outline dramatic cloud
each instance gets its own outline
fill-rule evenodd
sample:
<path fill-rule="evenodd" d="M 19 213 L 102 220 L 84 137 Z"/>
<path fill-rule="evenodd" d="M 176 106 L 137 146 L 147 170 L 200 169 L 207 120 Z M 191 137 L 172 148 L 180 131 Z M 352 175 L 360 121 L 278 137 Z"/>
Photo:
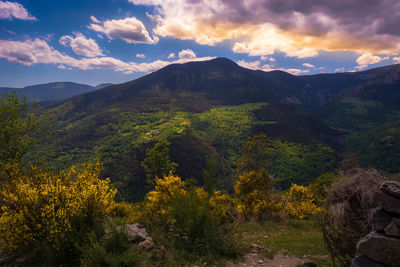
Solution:
<path fill-rule="evenodd" d="M 34 17 L 29 15 L 27 10 L 20 3 L 14 2 L 4 1 L 0 1 L 0 19 L 10 19 L 14 18 L 24 20 L 38 20 Z"/>
<path fill-rule="evenodd" d="M 285 68 L 275 68 L 275 67 L 268 64 L 261 64 L 261 62 L 259 61 L 255 61 L 247 62 L 249 61 L 239 60 L 241 61 L 237 61 L 236 63 L 245 68 L 256 70 L 268 71 L 279 70 L 283 71 L 296 75 L 309 72 L 309 70 L 304 70 L 292 68 L 287 69 Z"/>
<path fill-rule="evenodd" d="M 59 43 L 65 46 L 70 46 L 74 52 L 78 55 L 81 55 L 87 57 L 92 57 L 101 56 L 103 55 L 102 51 L 94 40 L 90 38 L 89 39 L 82 35 L 81 33 L 77 32 L 74 37 L 67 35 L 63 36 L 59 39 Z"/>
<path fill-rule="evenodd" d="M 146 57 L 145 54 L 136 54 L 136 57 L 139 58 L 145 58 Z"/>
<path fill-rule="evenodd" d="M 156 36 L 150 37 L 150 36 L 143 23 L 134 17 L 127 18 L 119 20 L 107 20 L 101 23 L 97 22 L 98 20 L 92 16 L 91 20 L 96 23 L 89 24 L 88 28 L 98 32 L 103 32 L 110 40 L 117 39 L 121 39 L 128 43 L 141 43 L 154 44 L 158 42 L 159 38 Z"/>
<path fill-rule="evenodd" d="M 312 64 L 308 63 L 304 63 L 301 65 L 307 68 L 314 68 L 316 67 Z"/>
<path fill-rule="evenodd" d="M 188 58 L 180 58 L 174 61 L 168 61 L 158 60 L 151 62 L 142 63 L 132 62 L 127 62 L 111 57 L 89 57 L 78 59 L 62 54 L 58 51 L 48 45 L 46 41 L 37 38 L 33 40 L 17 41 L 0 40 L 0 58 L 4 58 L 10 62 L 14 62 L 28 66 L 41 63 L 48 64 L 57 64 L 59 69 L 69 69 L 72 67 L 84 70 L 101 69 L 110 69 L 128 74 L 136 72 L 143 72 L 147 73 L 152 72 L 172 63 L 184 63 L 190 61 L 202 61 L 211 59 L 214 57 L 197 57 L 191 49 L 194 57 Z M 179 53 L 188 54 L 188 50 L 184 50 Z"/>
<path fill-rule="evenodd" d="M 156 6 L 156 14 L 147 15 L 158 24 L 153 31 L 160 36 L 194 40 L 200 44 L 214 45 L 225 40 L 233 40 L 233 52 L 244 53 L 254 56 L 270 55 L 278 51 L 284 52 L 287 56 L 303 58 L 317 56 L 320 50 L 331 51 L 351 51 L 359 53 L 366 53 L 388 55 L 397 55 L 400 51 L 400 1 L 396 0 L 348 0 L 344 1 L 320 0 L 309 0 L 305 1 L 293 0 L 203 0 L 129 0 L 132 4 Z"/>
<path fill-rule="evenodd" d="M 374 55 L 373 55 L 370 53 L 365 53 L 361 55 L 356 61 L 359 65 L 355 68 L 359 70 L 364 69 L 369 66 L 369 65 L 378 63 L 389 58 L 390 57 L 382 57 Z"/>

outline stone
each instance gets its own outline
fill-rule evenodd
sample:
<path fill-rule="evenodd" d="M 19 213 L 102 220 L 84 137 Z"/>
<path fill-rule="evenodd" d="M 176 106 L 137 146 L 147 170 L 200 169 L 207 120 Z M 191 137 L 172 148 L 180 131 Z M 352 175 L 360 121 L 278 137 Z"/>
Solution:
<path fill-rule="evenodd" d="M 155 245 L 152 238 L 151 237 L 147 237 L 146 239 L 138 244 L 138 247 L 141 249 L 148 251 L 154 248 L 155 246 Z"/>
<path fill-rule="evenodd" d="M 384 210 L 380 208 L 375 208 L 377 209 L 373 209 L 369 214 L 369 222 L 371 225 L 372 229 L 379 232 L 384 231 L 385 228 L 391 223 L 392 219 L 392 215 Z"/>
<path fill-rule="evenodd" d="M 382 264 L 374 261 L 364 255 L 360 256 L 353 258 L 352 263 L 352 267 L 384 267 L 386 266 Z"/>
<path fill-rule="evenodd" d="M 146 240 L 148 234 L 145 228 L 139 228 L 139 224 L 137 223 L 133 224 L 130 224 L 126 225 L 126 229 L 128 238 L 128 241 L 136 243 L 139 242 Z"/>
<path fill-rule="evenodd" d="M 379 188 L 380 191 L 395 198 L 400 199 L 400 183 L 395 181 L 386 181 L 382 183 Z"/>
<path fill-rule="evenodd" d="M 385 264 L 390 266 L 400 263 L 400 239 L 385 236 L 380 234 L 376 232 L 371 232 L 361 240 L 357 244 L 357 248 L 360 253 L 377 262 Z"/>
<path fill-rule="evenodd" d="M 400 214 L 400 199 L 393 197 L 381 191 L 378 191 L 375 195 L 375 199 L 374 199 L 377 204 L 377 206 L 379 206 L 386 211 L 390 213 Z"/>
<path fill-rule="evenodd" d="M 386 235 L 394 237 L 400 237 L 400 226 L 393 221 L 385 228 L 385 230 L 384 231 Z"/>

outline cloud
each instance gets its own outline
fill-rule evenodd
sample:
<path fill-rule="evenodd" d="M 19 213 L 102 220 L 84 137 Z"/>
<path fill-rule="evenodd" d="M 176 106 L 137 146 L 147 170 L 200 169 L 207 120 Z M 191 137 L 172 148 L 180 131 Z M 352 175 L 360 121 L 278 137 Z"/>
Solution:
<path fill-rule="evenodd" d="M 393 57 L 393 61 L 396 63 L 400 63 L 400 56 L 396 57 Z"/>
<path fill-rule="evenodd" d="M 90 16 L 90 18 L 92 22 L 100 24 L 101 23 L 96 17 L 92 16 Z"/>
<path fill-rule="evenodd" d="M 7 19 L 12 20 L 12 18 L 14 18 L 22 20 L 32 20 L 34 21 L 38 19 L 34 17 L 30 15 L 29 15 L 28 11 L 24 8 L 24 6 L 19 3 L 15 2 L 4 1 L 0 1 L 0 19 Z"/>
<path fill-rule="evenodd" d="M 145 54 L 136 54 L 136 57 L 139 58 L 145 58 L 146 57 Z"/>
<path fill-rule="evenodd" d="M 308 71 L 310 70 L 304 70 L 292 68 L 276 68 L 268 64 L 261 64 L 261 62 L 259 61 L 248 61 L 240 60 L 236 62 L 236 63 L 245 68 L 251 69 L 254 70 L 258 70 L 267 71 L 265 72 L 271 71 L 278 70 L 287 72 L 292 74 L 295 75 L 306 73 L 310 72 Z"/>
<path fill-rule="evenodd" d="M 390 57 L 382 57 L 368 53 L 364 53 L 359 58 L 358 57 L 356 61 L 358 64 L 359 65 L 354 68 L 358 70 L 359 70 L 367 68 L 370 65 L 378 63 L 389 58 Z"/>
<path fill-rule="evenodd" d="M 150 36 L 143 23 L 134 17 L 117 20 L 107 20 L 100 23 L 95 23 L 89 24 L 88 28 L 98 32 L 103 32 L 110 40 L 117 39 L 121 39 L 128 43 L 141 43 L 154 44 L 158 42 L 159 38 L 156 36 L 150 37 Z M 94 22 L 96 21 L 92 19 L 93 23 Z M 93 17 L 97 21 L 97 19 Z"/>
<path fill-rule="evenodd" d="M 322 0 L 318 1 L 312 0 L 305 1 L 291 0 L 198 0 L 129 0 L 132 4 L 139 5 L 155 6 L 155 13 L 147 16 L 157 23 L 153 33 L 163 37 L 170 37 L 187 40 L 193 40 L 200 44 L 214 45 L 227 40 L 233 40 L 232 50 L 237 53 L 244 53 L 254 56 L 270 55 L 278 51 L 282 52 L 291 57 L 303 58 L 317 56 L 320 50 L 329 51 L 350 51 L 361 53 L 396 55 L 400 53 L 400 28 L 398 22 L 400 18 L 400 2 L 396 0 L 384 0 L 380 1 L 372 0 L 350 0 L 342 1 Z"/>
<path fill-rule="evenodd" d="M 168 56 L 168 59 L 174 58 L 175 56 L 175 54 L 174 53 L 170 53 Z"/>
<path fill-rule="evenodd" d="M 152 62 L 139 63 L 135 62 L 127 62 L 111 57 L 87 57 L 79 59 L 63 54 L 48 45 L 46 41 L 37 38 L 33 40 L 19 41 L 0 40 L 0 58 L 4 58 L 10 62 L 12 62 L 29 66 L 36 64 L 57 64 L 59 69 L 68 68 L 66 69 L 77 68 L 82 70 L 105 69 L 110 69 L 128 74 L 136 72 L 143 72 L 147 73 L 155 71 L 167 65 L 174 63 L 184 63 L 190 61 L 201 61 L 213 59 L 215 57 L 197 57 L 193 51 L 192 51 L 195 57 L 187 58 L 182 58 L 172 61 L 157 60 Z M 182 50 L 183 54 L 188 54 L 187 50 Z"/>
<path fill-rule="evenodd" d="M 308 63 L 304 63 L 301 65 L 307 68 L 315 68 L 315 65 Z"/>
<path fill-rule="evenodd" d="M 85 36 L 78 32 L 76 32 L 74 37 L 67 35 L 62 36 L 59 40 L 59 43 L 63 45 L 63 46 L 67 46 L 71 47 L 75 54 L 80 55 L 87 57 L 92 57 L 101 56 L 103 55 L 102 51 L 94 40 L 90 38 L 89 39 L 85 37 Z"/>
<path fill-rule="evenodd" d="M 196 54 L 190 49 L 186 49 L 181 51 L 180 51 L 178 55 L 179 58 L 182 59 L 191 59 L 196 58 Z"/>
<path fill-rule="evenodd" d="M 333 71 L 336 73 L 341 72 L 345 72 L 345 68 L 343 67 L 339 67 L 341 68 L 337 68 Z"/>
<path fill-rule="evenodd" d="M 260 60 L 265 61 L 276 62 L 276 59 L 272 57 L 266 56 L 262 56 L 261 55 Z"/>

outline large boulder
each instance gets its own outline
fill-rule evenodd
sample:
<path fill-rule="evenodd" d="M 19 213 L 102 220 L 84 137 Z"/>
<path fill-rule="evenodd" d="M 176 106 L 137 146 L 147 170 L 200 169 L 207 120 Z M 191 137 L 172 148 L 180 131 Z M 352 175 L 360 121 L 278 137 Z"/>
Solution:
<path fill-rule="evenodd" d="M 380 191 L 395 198 L 400 199 L 400 183 L 395 181 L 386 181 L 382 183 L 379 188 Z"/>
<path fill-rule="evenodd" d="M 376 262 L 372 260 L 364 255 L 363 255 L 355 258 L 353 258 L 352 263 L 352 267 L 385 267 L 385 265 Z"/>
<path fill-rule="evenodd" d="M 375 208 L 377 209 L 373 209 L 369 214 L 369 222 L 373 230 L 380 232 L 382 231 L 391 223 L 392 219 L 392 215 L 384 210 L 380 208 Z"/>
<path fill-rule="evenodd" d="M 392 221 L 385 229 L 384 231 L 387 236 L 398 237 L 400 237 L 400 226 L 394 221 Z"/>
<path fill-rule="evenodd" d="M 126 228 L 128 239 L 130 242 L 137 243 L 146 240 L 146 239 L 148 236 L 148 234 L 145 228 L 140 228 L 138 223 L 134 223 L 136 224 L 130 224 L 126 225 Z"/>
<path fill-rule="evenodd" d="M 385 264 L 390 266 L 400 263 L 400 239 L 396 238 L 388 237 L 380 234 L 376 232 L 371 232 L 361 240 L 357 244 L 357 248 L 360 253 L 377 262 Z"/>
<path fill-rule="evenodd" d="M 400 199 L 394 197 L 381 191 L 378 191 L 375 196 L 375 200 L 378 206 L 379 206 L 383 209 L 388 212 L 393 213 L 400 215 Z"/>

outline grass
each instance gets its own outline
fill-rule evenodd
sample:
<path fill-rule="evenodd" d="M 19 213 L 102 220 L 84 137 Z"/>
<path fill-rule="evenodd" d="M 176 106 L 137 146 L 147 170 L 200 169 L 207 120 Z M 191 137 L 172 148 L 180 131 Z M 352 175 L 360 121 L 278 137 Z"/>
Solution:
<path fill-rule="evenodd" d="M 270 258 L 278 254 L 303 257 L 305 255 L 307 255 L 309 259 L 319 266 L 332 266 L 331 260 L 327 256 L 329 254 L 324 245 L 323 236 L 315 219 L 310 220 L 290 220 L 283 222 L 274 221 L 256 222 L 252 222 L 240 224 L 238 227 L 236 235 L 237 240 L 244 249 L 248 249 L 254 244 L 265 247 L 265 251 L 261 252 L 263 257 Z"/>

